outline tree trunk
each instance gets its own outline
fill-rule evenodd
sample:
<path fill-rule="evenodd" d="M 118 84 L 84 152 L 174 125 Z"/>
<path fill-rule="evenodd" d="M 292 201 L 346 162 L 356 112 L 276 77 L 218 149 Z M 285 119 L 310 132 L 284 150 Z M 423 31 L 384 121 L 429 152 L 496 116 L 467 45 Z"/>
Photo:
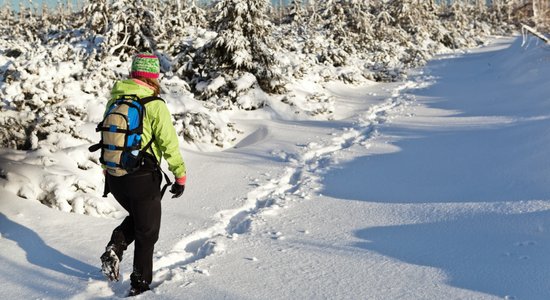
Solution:
<path fill-rule="evenodd" d="M 284 11 L 284 7 L 283 0 L 279 0 L 279 23 L 281 24 L 283 19 Z"/>
<path fill-rule="evenodd" d="M 545 14 L 544 13 L 544 18 L 543 23 L 544 21 L 544 25 L 547 31 L 547 33 L 549 29 L 550 31 L 550 4 L 547 0 L 544 10 Z"/>

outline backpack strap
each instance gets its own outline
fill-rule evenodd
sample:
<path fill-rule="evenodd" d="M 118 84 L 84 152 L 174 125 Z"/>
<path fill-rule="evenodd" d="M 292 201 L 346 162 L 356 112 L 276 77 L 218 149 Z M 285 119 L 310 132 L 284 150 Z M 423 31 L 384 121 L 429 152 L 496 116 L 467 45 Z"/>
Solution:
<path fill-rule="evenodd" d="M 150 96 L 148 97 L 140 98 L 140 101 L 142 105 L 144 105 L 148 103 L 157 100 L 161 100 L 159 101 L 165 102 L 165 100 L 157 96 Z"/>
<path fill-rule="evenodd" d="M 166 182 L 164 186 L 162 187 L 161 192 L 161 200 L 164 195 L 167 189 L 172 183 L 169 178 L 167 174 L 166 174 L 159 165 L 159 168 L 163 175 Z"/>
<path fill-rule="evenodd" d="M 153 149 L 152 151 L 152 155 L 151 155 L 154 160 L 155 164 L 156 164 L 163 175 L 166 182 L 164 186 L 162 187 L 161 192 L 161 199 L 162 199 L 167 189 L 172 183 L 169 178 L 169 177 L 164 171 L 160 165 L 159 161 L 155 155 Z M 155 137 L 153 134 L 151 139 L 147 144 L 141 151 L 142 151 L 147 154 L 147 151 L 152 145 L 155 139 Z"/>
<path fill-rule="evenodd" d="M 92 145 L 88 148 L 89 152 L 94 152 L 102 148 L 102 142 L 95 144 Z"/>

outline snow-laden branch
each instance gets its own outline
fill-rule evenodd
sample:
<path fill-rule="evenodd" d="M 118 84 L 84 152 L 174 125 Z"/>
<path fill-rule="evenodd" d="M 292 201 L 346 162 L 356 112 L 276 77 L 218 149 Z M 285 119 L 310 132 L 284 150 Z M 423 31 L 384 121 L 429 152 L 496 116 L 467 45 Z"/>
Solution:
<path fill-rule="evenodd" d="M 525 42 L 525 37 L 527 33 L 528 32 L 544 41 L 545 43 L 550 45 L 550 39 L 546 37 L 546 36 L 539 32 L 535 29 L 527 25 L 523 24 L 522 25 L 522 32 L 524 39 L 524 44 Z"/>

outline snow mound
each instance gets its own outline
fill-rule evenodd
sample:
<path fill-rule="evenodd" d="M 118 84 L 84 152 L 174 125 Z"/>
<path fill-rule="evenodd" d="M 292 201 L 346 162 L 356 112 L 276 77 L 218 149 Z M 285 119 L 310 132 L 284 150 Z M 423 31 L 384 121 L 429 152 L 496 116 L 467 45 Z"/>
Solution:
<path fill-rule="evenodd" d="M 3 150 L 0 154 L 0 183 L 3 189 L 16 195 L 20 198 L 36 202 L 61 211 L 100 217 L 115 218 L 119 217 L 123 213 L 109 200 L 97 197 L 102 193 L 102 171 L 94 157 L 90 155 L 86 147 L 76 147 L 62 150 L 53 154 L 42 151 L 27 152 L 14 150 Z"/>

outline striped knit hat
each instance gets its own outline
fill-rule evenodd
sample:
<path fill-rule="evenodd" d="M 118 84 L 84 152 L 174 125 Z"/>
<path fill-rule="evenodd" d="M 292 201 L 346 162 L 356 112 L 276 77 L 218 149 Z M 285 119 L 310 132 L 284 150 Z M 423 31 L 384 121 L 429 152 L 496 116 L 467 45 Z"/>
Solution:
<path fill-rule="evenodd" d="M 140 53 L 135 56 L 132 63 L 131 70 L 131 74 L 130 74 L 132 78 L 139 76 L 147 78 L 156 79 L 159 77 L 160 70 L 160 66 L 158 57 L 152 54 L 148 53 Z"/>

